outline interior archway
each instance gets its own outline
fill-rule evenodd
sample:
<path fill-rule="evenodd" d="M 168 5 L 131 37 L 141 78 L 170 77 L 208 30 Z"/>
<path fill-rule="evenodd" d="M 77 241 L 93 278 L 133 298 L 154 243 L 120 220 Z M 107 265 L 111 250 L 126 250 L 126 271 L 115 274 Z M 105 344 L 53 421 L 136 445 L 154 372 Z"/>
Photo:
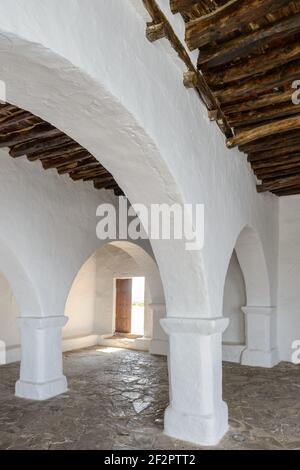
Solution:
<path fill-rule="evenodd" d="M 143 246 L 127 241 L 114 241 L 101 247 L 86 261 L 79 271 L 70 290 L 66 304 L 65 315 L 70 319 L 64 330 L 64 350 L 72 349 L 73 345 L 79 344 L 92 345 L 96 344 L 105 345 L 114 345 L 146 350 L 150 349 L 151 341 L 158 330 L 162 331 L 159 324 L 160 319 L 155 316 L 156 305 L 165 306 L 163 289 L 157 265 L 153 258 L 145 249 L 151 250 L 149 243 Z M 144 330 L 143 335 L 139 334 L 137 338 L 119 341 L 114 336 L 116 329 L 116 279 L 135 279 L 144 277 L 145 281 L 143 317 Z"/>
<path fill-rule="evenodd" d="M 176 202 L 183 204 L 184 200 L 180 189 L 177 185 L 171 172 L 155 144 L 128 109 L 101 84 L 62 57 L 40 45 L 33 44 L 10 33 L 2 32 L 0 39 L 2 58 L 0 69 L 2 78 L 7 84 L 7 101 L 40 117 L 65 133 L 89 151 L 108 170 L 132 204 L 142 203 L 149 209 L 152 204 L 156 203 L 172 205 Z M 167 308 L 171 316 L 197 316 L 199 311 L 205 316 L 210 315 L 202 253 L 185 251 L 185 240 L 170 241 L 166 244 L 156 240 L 151 240 L 152 246 L 159 267 L 165 292 Z M 181 274 L 183 270 L 192 271 L 197 274 L 190 279 Z M 177 281 L 181 287 L 180 293 L 176 286 Z M 176 268 L 181 264 L 181 272 Z M 196 298 L 198 307 L 194 309 Z M 23 92 L 26 87 L 27 93 Z"/>
<path fill-rule="evenodd" d="M 223 299 L 224 305 L 223 315 L 230 319 L 230 324 L 223 337 L 223 359 L 232 362 L 240 362 L 245 365 L 262 366 L 269 367 L 277 362 L 276 334 L 274 309 L 271 303 L 270 285 L 268 272 L 262 244 L 258 234 L 253 228 L 246 226 L 239 235 L 230 262 L 225 282 Z"/>

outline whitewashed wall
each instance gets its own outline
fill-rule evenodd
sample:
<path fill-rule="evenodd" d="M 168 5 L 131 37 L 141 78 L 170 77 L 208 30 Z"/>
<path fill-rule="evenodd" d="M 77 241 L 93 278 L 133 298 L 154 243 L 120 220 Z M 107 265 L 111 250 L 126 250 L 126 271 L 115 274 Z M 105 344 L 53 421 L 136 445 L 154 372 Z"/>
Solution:
<path fill-rule="evenodd" d="M 292 351 L 292 343 L 296 340 L 300 340 L 300 196 L 294 196 L 292 197 L 285 197 L 280 199 L 280 233 L 279 256 L 279 279 L 278 302 L 278 325 L 277 330 L 280 359 L 286 361 L 291 361 Z"/>

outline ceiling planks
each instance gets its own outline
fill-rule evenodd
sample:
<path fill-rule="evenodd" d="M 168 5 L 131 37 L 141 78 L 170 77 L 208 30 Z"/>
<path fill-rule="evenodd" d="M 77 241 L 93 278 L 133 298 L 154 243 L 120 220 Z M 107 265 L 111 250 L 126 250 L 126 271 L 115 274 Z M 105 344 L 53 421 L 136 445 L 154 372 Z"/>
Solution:
<path fill-rule="evenodd" d="M 261 183 L 258 187 L 259 192 L 270 191 L 279 196 L 300 194 L 300 104 L 293 103 L 292 96 L 295 91 L 294 81 L 300 80 L 300 1 L 279 0 L 170 0 L 171 11 L 182 15 L 185 25 L 185 38 L 188 49 L 192 50 L 199 49 L 198 69 L 218 103 L 224 117 L 233 132 L 232 136 L 227 137 L 228 148 L 237 147 L 246 154 L 256 176 Z"/>
<path fill-rule="evenodd" d="M 59 175 L 68 174 L 73 181 L 93 181 L 95 189 L 110 189 L 114 191 L 116 195 L 122 195 L 123 193 L 110 173 L 102 166 L 100 162 L 78 143 L 62 132 L 40 118 L 30 113 L 10 104 L 0 104 L 0 148 L 8 147 L 10 156 L 14 158 L 26 156 L 29 161 L 40 161 L 45 170 L 52 169 L 56 169 Z"/>

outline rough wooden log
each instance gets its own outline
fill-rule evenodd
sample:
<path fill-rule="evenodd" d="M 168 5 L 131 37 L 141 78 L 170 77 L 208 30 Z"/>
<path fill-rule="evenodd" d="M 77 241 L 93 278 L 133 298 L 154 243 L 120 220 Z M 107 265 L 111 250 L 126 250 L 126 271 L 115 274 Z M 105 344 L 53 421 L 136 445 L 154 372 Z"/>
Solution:
<path fill-rule="evenodd" d="M 218 9 L 209 14 L 188 22 L 186 26 L 186 41 L 190 50 L 194 50 L 212 42 L 224 40 L 227 36 L 233 32 L 249 25 L 250 23 L 260 19 L 264 15 L 269 14 L 285 5 L 287 0 L 232 0 L 219 7 Z"/>
<path fill-rule="evenodd" d="M 285 85 L 291 87 L 292 82 L 300 77 L 300 61 L 295 61 L 289 65 L 276 70 L 269 74 L 255 79 L 246 80 L 238 85 L 233 85 L 217 91 L 214 93 L 221 104 L 227 103 L 231 103 L 238 99 L 247 98 L 267 92 L 270 92 L 272 89 L 277 91 L 278 87 Z"/>
<path fill-rule="evenodd" d="M 266 151 L 273 149 L 285 148 L 286 146 L 291 145 L 298 144 L 300 140 L 300 134 L 298 130 L 292 130 L 294 131 L 289 131 L 281 133 L 277 135 L 272 135 L 269 137 L 265 137 L 254 142 L 251 142 L 247 144 L 239 146 L 239 149 L 243 152 L 251 154 L 259 152 Z"/>
<path fill-rule="evenodd" d="M 170 0 L 170 7 L 173 14 L 180 13 L 178 12 L 183 12 L 191 7 L 200 3 L 200 0 Z"/>
<path fill-rule="evenodd" d="M 223 111 L 228 118 L 231 114 L 235 114 L 240 112 L 251 111 L 259 109 L 278 104 L 287 103 L 291 103 L 292 99 L 292 94 L 294 91 L 290 86 L 288 89 L 282 92 L 275 92 L 273 91 L 257 98 L 244 101 L 233 104 L 223 105 L 222 107 Z"/>
<path fill-rule="evenodd" d="M 249 59 L 245 62 L 230 67 L 224 70 L 218 71 L 207 71 L 205 74 L 205 78 L 210 86 L 221 86 L 247 78 L 253 79 L 256 75 L 268 72 L 292 61 L 298 60 L 300 57 L 300 44 L 298 43 L 292 44 L 279 48 L 272 49 L 263 55 L 258 55 Z"/>
<path fill-rule="evenodd" d="M 293 117 L 287 118 L 281 120 L 269 123 L 262 126 L 256 127 L 252 129 L 238 132 L 233 138 L 227 139 L 227 147 L 232 148 L 236 146 L 246 144 L 264 137 L 268 136 L 289 130 L 298 129 L 300 128 L 300 116 Z"/>
<path fill-rule="evenodd" d="M 192 71 L 188 70 L 190 71 L 185 72 L 183 78 L 183 82 L 185 87 L 188 88 L 195 88 L 197 87 L 198 79 L 198 74 L 196 71 Z"/>
<path fill-rule="evenodd" d="M 30 119 L 31 121 L 35 123 L 42 122 L 41 118 L 35 117 L 30 113 L 17 108 L 15 111 L 10 113 L 11 114 L 6 115 L 0 119 L 0 128 L 1 132 L 5 131 L 5 128 L 18 124 Z"/>
<path fill-rule="evenodd" d="M 299 194 L 300 192 L 300 186 L 298 187 L 296 187 L 288 189 L 284 189 L 272 191 L 272 193 L 280 197 L 288 196 L 293 195 Z"/>
<path fill-rule="evenodd" d="M 257 186 L 257 190 L 259 193 L 264 192 L 277 190 L 285 188 L 290 188 L 294 186 L 299 186 L 300 184 L 300 173 L 299 175 L 287 177 L 285 178 L 275 178 L 275 179 L 262 184 Z"/>
<path fill-rule="evenodd" d="M 49 150 L 48 150 L 41 152 L 27 153 L 27 157 L 29 161 L 34 161 L 46 159 L 51 158 L 56 158 L 60 156 L 66 156 L 82 150 L 82 147 L 77 143 L 73 141 L 74 142 L 72 142 L 68 144 L 55 147 Z"/>
<path fill-rule="evenodd" d="M 43 123 L 33 124 L 27 126 L 21 130 L 14 131 L 6 133 L 0 131 L 0 148 L 7 147 L 11 147 L 19 143 L 23 143 L 32 140 L 43 137 L 53 137 L 57 136 L 61 134 L 61 132 L 46 122 L 41 122 Z"/>
<path fill-rule="evenodd" d="M 248 112 L 244 112 L 238 113 L 234 115 L 230 115 L 228 119 L 229 124 L 233 127 L 250 126 L 248 125 L 256 124 L 280 118 L 297 114 L 300 114 L 300 106 L 293 105 L 292 100 L 290 103 L 282 105 L 275 106 L 271 106 L 263 109 L 261 111 L 257 110 Z"/>
<path fill-rule="evenodd" d="M 151 42 L 151 43 L 166 37 L 166 33 L 164 24 L 162 21 L 161 23 L 155 24 L 151 23 L 147 24 L 146 33 L 147 40 Z"/>
<path fill-rule="evenodd" d="M 248 160 L 252 163 L 265 161 L 274 160 L 277 158 L 281 158 L 285 156 L 292 156 L 292 154 L 296 153 L 300 153 L 300 143 L 298 143 L 293 145 L 289 145 L 282 147 L 255 153 L 251 154 L 248 155 Z"/>
<path fill-rule="evenodd" d="M 83 170 L 89 168 L 95 167 L 95 164 L 97 164 L 97 160 L 94 157 L 90 156 L 90 158 L 80 158 L 80 160 L 75 161 L 66 163 L 65 165 L 60 165 L 56 167 L 58 172 L 60 175 L 70 173 L 76 170 Z"/>
<path fill-rule="evenodd" d="M 103 168 L 99 161 L 92 157 L 92 159 L 88 161 L 84 161 L 79 163 L 77 167 L 67 172 L 70 174 L 75 175 L 85 174 L 86 172 L 89 173 L 96 171 Z M 59 173 L 62 171 L 58 169 Z"/>
<path fill-rule="evenodd" d="M 163 13 L 154 0 L 142 0 L 144 5 L 151 17 L 154 23 L 164 23 L 166 36 L 172 46 L 180 58 L 184 63 L 188 70 L 192 70 L 197 71 L 190 57 L 185 48 L 175 33 L 172 27 Z M 232 130 L 227 121 L 220 107 L 218 100 L 216 100 L 211 90 L 208 86 L 202 74 L 198 73 L 198 80 L 196 89 L 201 100 L 209 110 L 212 109 L 219 109 L 219 119 L 218 124 L 221 130 L 227 137 L 232 135 Z"/>
<path fill-rule="evenodd" d="M 287 165 L 283 167 L 278 167 L 276 170 L 275 168 L 271 170 L 255 170 L 255 173 L 258 179 L 262 180 L 266 183 L 268 179 L 280 178 L 282 177 L 300 175 L 300 162 L 298 162 L 298 164 Z"/>
<path fill-rule="evenodd" d="M 102 176 L 103 174 L 107 174 L 107 170 L 100 166 L 99 169 L 95 168 L 95 169 L 78 172 L 71 173 L 70 176 L 74 181 L 83 180 L 88 177 L 91 176 L 97 177 L 98 176 Z"/>
<path fill-rule="evenodd" d="M 99 190 L 104 188 L 109 184 L 114 181 L 114 178 L 112 176 L 108 176 L 106 177 L 100 178 L 96 178 L 94 181 L 94 187 Z"/>
<path fill-rule="evenodd" d="M 89 159 L 92 156 L 85 150 L 83 149 L 73 154 L 65 156 L 61 156 L 56 158 L 52 158 L 41 160 L 41 162 L 45 170 L 57 168 L 56 169 L 63 167 L 68 164 L 72 163 Z"/>
<path fill-rule="evenodd" d="M 236 59 L 247 56 L 255 50 L 263 46 L 271 40 L 278 39 L 278 38 L 283 39 L 299 31 L 300 23 L 300 14 L 295 15 L 277 23 L 231 40 L 224 44 L 218 45 L 202 52 L 199 56 L 198 63 L 199 66 L 205 65 L 207 68 L 223 65 Z"/>
<path fill-rule="evenodd" d="M 62 135 L 53 139 L 42 139 L 44 138 L 34 140 L 13 146 L 10 150 L 10 155 L 14 158 L 20 157 L 25 155 L 29 153 L 41 152 L 52 149 L 52 148 L 72 142 L 72 139 L 62 133 L 60 134 Z"/>

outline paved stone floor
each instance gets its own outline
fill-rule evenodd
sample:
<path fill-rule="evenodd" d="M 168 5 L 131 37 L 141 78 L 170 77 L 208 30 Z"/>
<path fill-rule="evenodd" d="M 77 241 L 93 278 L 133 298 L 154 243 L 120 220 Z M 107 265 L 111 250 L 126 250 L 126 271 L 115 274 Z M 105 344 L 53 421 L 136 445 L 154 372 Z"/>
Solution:
<path fill-rule="evenodd" d="M 65 354 L 65 370 L 69 384 L 69 393 L 42 403 L 21 400 L 13 397 L 14 384 L 18 377 L 19 364 L 14 364 L 0 367 L 0 449 L 158 449 L 174 449 L 178 450 L 197 449 L 193 445 L 173 440 L 163 435 L 163 413 L 168 403 L 168 385 L 166 359 L 161 357 L 152 357 L 146 353 L 126 350 L 116 350 L 108 348 L 99 348 Z M 226 363 L 224 367 L 224 397 L 230 408 L 230 431 L 217 448 L 229 449 L 300 449 L 300 366 L 282 364 L 271 370 L 248 368 Z"/>

